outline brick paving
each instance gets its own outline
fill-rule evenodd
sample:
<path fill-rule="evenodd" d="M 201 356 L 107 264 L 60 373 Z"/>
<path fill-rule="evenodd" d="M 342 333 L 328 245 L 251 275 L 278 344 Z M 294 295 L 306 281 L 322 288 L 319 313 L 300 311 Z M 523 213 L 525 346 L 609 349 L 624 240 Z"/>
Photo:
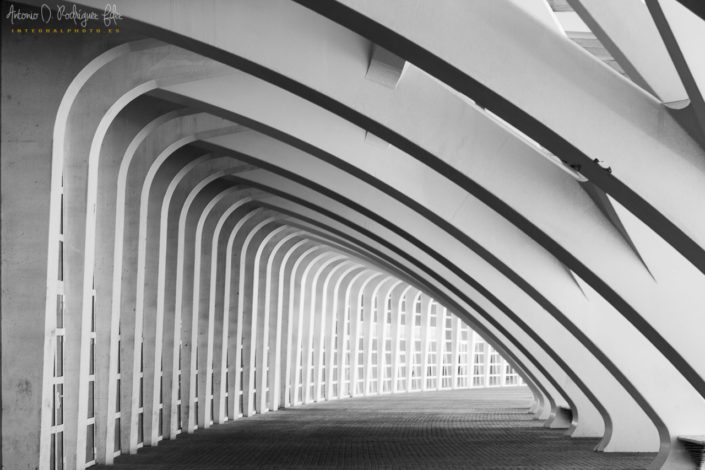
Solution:
<path fill-rule="evenodd" d="M 527 412 L 531 396 L 523 386 L 507 389 L 482 389 L 417 393 L 339 400 L 293 408 L 237 420 L 170 441 L 163 441 L 156 447 L 142 448 L 137 455 L 116 458 L 116 468 L 120 470 L 332 469 L 497 469 L 641 469 L 647 466 L 656 454 L 602 453 L 591 451 L 598 439 L 572 439 L 563 435 L 564 431 L 546 429 Z"/>

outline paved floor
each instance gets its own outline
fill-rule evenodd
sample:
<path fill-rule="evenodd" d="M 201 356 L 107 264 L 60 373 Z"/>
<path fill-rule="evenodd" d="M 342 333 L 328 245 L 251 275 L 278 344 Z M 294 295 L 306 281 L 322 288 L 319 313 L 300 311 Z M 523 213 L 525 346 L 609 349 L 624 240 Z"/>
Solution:
<path fill-rule="evenodd" d="M 120 457 L 115 461 L 118 470 L 287 469 L 587 469 L 645 469 L 655 454 L 609 454 L 592 452 L 597 439 L 572 439 L 563 435 L 563 431 L 545 429 L 527 413 L 529 394 L 523 387 L 502 390 L 494 389 L 417 393 L 389 396 L 334 401 L 259 415 L 199 431 L 189 436 L 181 436 L 174 441 L 164 441 L 157 447 L 141 449 L 137 455 Z"/>

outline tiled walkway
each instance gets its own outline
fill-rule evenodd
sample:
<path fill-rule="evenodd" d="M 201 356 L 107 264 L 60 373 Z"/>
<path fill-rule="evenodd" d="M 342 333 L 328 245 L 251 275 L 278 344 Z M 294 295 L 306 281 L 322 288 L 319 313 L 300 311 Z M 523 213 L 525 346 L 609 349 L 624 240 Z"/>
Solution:
<path fill-rule="evenodd" d="M 572 439 L 563 435 L 563 431 L 545 429 L 527 413 L 529 394 L 523 388 L 418 393 L 334 401 L 259 415 L 199 431 L 189 436 L 181 436 L 174 441 L 162 441 L 158 447 L 140 449 L 138 455 L 118 457 L 115 464 L 119 470 L 284 469 L 570 469 L 634 469 L 646 467 L 655 454 L 609 454 L 592 452 L 596 439 Z"/>

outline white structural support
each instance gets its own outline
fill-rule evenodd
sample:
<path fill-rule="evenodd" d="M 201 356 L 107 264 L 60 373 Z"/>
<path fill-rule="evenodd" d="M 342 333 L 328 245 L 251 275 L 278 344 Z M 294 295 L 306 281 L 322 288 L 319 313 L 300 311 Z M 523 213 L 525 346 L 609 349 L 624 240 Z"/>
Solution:
<path fill-rule="evenodd" d="M 572 437 L 597 437 L 597 452 L 656 452 L 651 468 L 694 469 L 682 437 L 705 434 L 705 217 L 705 55 L 705 13 L 691 0 L 582 0 L 470 1 L 263 0 L 256 2 L 213 0 L 205 11 L 199 2 L 120 2 L 120 34 L 35 36 L 27 16 L 27 32 L 18 33 L 10 8 L 59 13 L 60 1 L 23 0 L 3 3 L 2 54 L 2 401 L 2 468 L 72 470 L 113 463 L 116 456 L 221 423 L 287 407 L 349 397 L 481 387 L 528 386 L 535 398 L 531 413 Z M 75 0 L 76 8 L 104 10 L 101 0 Z"/>

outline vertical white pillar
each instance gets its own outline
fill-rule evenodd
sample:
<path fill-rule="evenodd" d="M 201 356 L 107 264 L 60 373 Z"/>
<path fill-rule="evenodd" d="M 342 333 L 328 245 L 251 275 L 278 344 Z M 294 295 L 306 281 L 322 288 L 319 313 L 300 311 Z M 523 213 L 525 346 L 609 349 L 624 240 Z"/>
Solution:
<path fill-rule="evenodd" d="M 296 238 L 303 232 L 293 232 L 282 238 L 271 251 L 267 264 L 266 273 L 267 279 L 265 297 L 265 312 L 269 312 L 270 320 L 270 347 L 268 356 L 269 372 L 268 378 L 269 396 L 269 408 L 276 411 L 279 407 L 281 392 L 282 339 L 284 331 L 284 313 L 287 309 L 285 303 L 288 297 L 285 293 L 286 282 L 285 273 L 287 262 L 293 252 L 305 242 Z M 284 255 L 279 256 L 281 250 Z"/>
<path fill-rule="evenodd" d="M 400 363 L 400 351 L 401 339 L 404 338 L 404 331 L 401 327 L 402 303 L 406 309 L 407 303 L 405 298 L 410 289 L 409 285 L 402 285 L 402 289 L 397 289 L 392 298 L 392 321 L 390 335 L 392 339 L 392 356 L 391 393 L 395 393 L 399 392 L 399 388 L 398 383 L 401 377 L 399 373 Z M 408 323 L 408 315 L 404 317 Z M 407 361 L 408 364 L 408 356 Z"/>
<path fill-rule="evenodd" d="M 387 365 L 386 356 L 386 337 L 388 310 L 388 304 L 391 299 L 391 292 L 395 285 L 399 282 L 394 279 L 390 279 L 378 292 L 378 306 L 376 330 L 377 346 L 377 360 L 376 369 L 377 373 L 376 380 L 373 376 L 370 381 L 371 393 L 382 394 L 384 390 L 384 384 L 386 376 L 386 369 Z"/>
<path fill-rule="evenodd" d="M 207 360 L 208 368 L 212 368 L 213 372 L 205 387 L 213 395 L 212 408 L 212 419 L 214 423 L 223 423 L 227 418 L 226 395 L 227 391 L 226 386 L 228 362 L 228 343 L 230 338 L 229 319 L 229 310 L 225 308 L 226 300 L 226 282 L 232 278 L 232 274 L 225 271 L 229 268 L 232 272 L 232 246 L 234 242 L 230 242 L 231 236 L 235 235 L 240 231 L 243 222 L 249 220 L 245 209 L 240 209 L 249 198 L 243 198 L 225 209 L 216 227 L 217 241 L 214 237 L 211 277 L 216 281 L 211 283 L 211 292 L 209 306 L 209 317 L 213 316 L 212 328 L 214 333 L 209 352 L 212 358 Z"/>
<path fill-rule="evenodd" d="M 199 427 L 206 428 L 210 427 L 212 418 L 211 413 L 212 377 L 215 311 L 215 301 L 218 243 L 216 233 L 228 216 L 220 217 L 229 210 L 233 211 L 249 201 L 249 197 L 244 199 L 236 188 L 230 188 L 210 201 L 201 215 L 196 238 L 196 254 L 194 266 L 194 272 L 193 325 L 195 330 L 191 335 L 198 349 L 196 368 L 199 376 L 195 377 L 195 369 L 191 371 L 192 380 L 198 380 L 196 385 L 198 392 L 198 421 Z M 236 228 L 231 236 L 238 232 Z"/>
<path fill-rule="evenodd" d="M 275 368 L 271 366 L 271 357 L 274 347 L 270 306 L 271 284 L 271 263 L 274 251 L 280 244 L 275 244 L 272 249 L 268 250 L 271 243 L 278 243 L 282 239 L 281 234 L 285 231 L 286 226 L 280 226 L 270 231 L 260 243 L 255 256 L 255 265 L 253 271 L 253 280 L 255 284 L 253 288 L 253 312 L 257 312 L 257 316 L 260 320 L 257 328 L 261 333 L 257 342 L 256 365 L 256 370 L 260 371 L 256 387 L 258 391 L 258 398 L 255 404 L 256 413 L 265 413 L 268 409 L 268 394 L 272 394 L 273 389 L 270 385 Z M 262 263 L 263 258 L 267 260 L 267 268 L 263 270 Z M 289 237 L 284 237 L 285 242 Z"/>
<path fill-rule="evenodd" d="M 351 353 L 352 357 L 351 366 L 351 374 L 350 391 L 352 396 L 359 396 L 364 390 L 359 389 L 358 384 L 360 377 L 359 369 L 360 367 L 360 356 L 369 340 L 364 329 L 365 322 L 370 321 L 372 301 L 372 288 L 367 287 L 372 281 L 381 275 L 378 273 L 373 273 L 363 281 L 355 297 L 356 303 L 351 306 L 351 315 L 354 315 L 354 320 L 351 319 L 353 327 L 351 334 Z"/>
<path fill-rule="evenodd" d="M 214 199 L 228 193 L 232 189 L 218 182 L 207 184 L 205 180 L 203 185 L 197 185 L 189 196 L 187 203 L 184 207 L 188 212 L 182 214 L 185 225 L 183 238 L 181 235 L 181 226 L 182 219 L 180 219 L 180 232 L 179 255 L 183 261 L 179 266 L 184 272 L 177 274 L 177 317 L 182 319 L 182 340 L 183 345 L 182 358 L 182 425 L 188 433 L 192 433 L 196 424 L 196 409 L 197 385 L 196 381 L 198 366 L 197 360 L 198 348 L 198 328 L 200 295 L 198 291 L 200 287 L 200 278 L 202 223 L 202 216 Z"/>
<path fill-rule="evenodd" d="M 191 377 L 189 372 L 191 367 L 191 336 L 193 259 L 194 227 L 199 214 L 208 200 L 223 190 L 225 186 L 215 181 L 224 168 L 228 168 L 233 163 L 230 158 L 221 157 L 209 159 L 202 165 L 195 166 L 185 178 L 183 186 L 177 193 L 178 197 L 173 203 L 170 212 L 175 219 L 175 240 L 170 246 L 170 254 L 167 258 L 166 266 L 173 269 L 165 268 L 172 295 L 165 298 L 165 310 L 173 312 L 173 335 L 170 340 L 172 346 L 170 364 L 164 369 L 169 374 L 171 370 L 171 384 L 170 437 L 175 438 L 179 425 L 187 432 L 193 432 L 193 404 L 189 391 L 191 387 Z M 111 341 L 111 347 L 116 347 L 118 340 L 115 336 Z M 129 421 L 123 419 L 123 429 Z M 120 258 L 116 257 L 116 264 Z"/>
<path fill-rule="evenodd" d="M 272 393 L 272 409 L 276 410 L 281 406 L 288 406 L 289 376 L 289 364 L 288 355 L 291 341 L 292 321 L 290 315 L 293 310 L 292 274 L 301 253 L 305 251 L 308 247 L 306 239 L 300 239 L 285 252 L 278 270 L 277 307 L 277 337 L 273 357 L 277 363 L 274 373 L 274 389 Z M 296 234 L 297 238 L 302 235 Z"/>
<path fill-rule="evenodd" d="M 176 313 L 177 323 L 181 322 L 181 341 L 182 345 L 181 358 L 181 421 L 183 430 L 192 434 L 196 422 L 195 407 L 195 388 L 196 354 L 197 344 L 193 342 L 194 326 L 194 319 L 198 321 L 198 312 L 193 312 L 195 251 L 196 227 L 201 212 L 209 201 L 227 188 L 219 183 L 205 180 L 200 183 L 190 192 L 179 217 L 179 238 L 177 252 L 176 293 Z M 123 444 L 127 444 L 127 433 L 123 433 Z M 120 346 L 122 351 L 123 347 L 122 328 Z"/>
<path fill-rule="evenodd" d="M 302 293 L 299 287 L 300 282 L 298 269 L 305 258 L 315 251 L 315 247 L 311 247 L 310 243 L 307 239 L 306 250 L 296 254 L 293 265 L 289 273 L 288 292 L 289 296 L 288 303 L 288 312 L 283 312 L 287 322 L 286 334 L 282 347 L 283 353 L 282 358 L 284 362 L 282 377 L 282 398 L 281 405 L 285 407 L 289 407 L 295 404 L 293 388 L 294 384 L 294 376 L 295 366 L 297 362 L 294 357 L 296 353 L 295 346 L 295 331 L 298 327 L 298 318 L 299 314 L 298 303 L 298 298 Z"/>
<path fill-rule="evenodd" d="M 506 386 L 506 375 L 507 361 L 502 358 L 500 361 L 500 386 Z"/>
<path fill-rule="evenodd" d="M 362 326 L 362 318 L 364 314 L 363 306 L 364 298 L 364 286 L 359 286 L 351 297 L 350 310 L 349 310 L 351 329 L 349 342 L 350 346 L 349 369 L 349 383 L 348 388 L 350 396 L 355 397 L 358 395 L 357 390 L 358 370 L 361 332 Z"/>
<path fill-rule="evenodd" d="M 407 295 L 406 310 L 406 355 L 407 359 L 406 380 L 405 392 L 410 392 L 413 388 L 413 378 L 415 374 L 417 347 L 416 349 L 415 333 L 418 329 L 415 324 L 416 320 L 417 306 L 420 310 L 420 301 L 421 293 L 415 289 Z"/>
<path fill-rule="evenodd" d="M 352 367 L 354 362 L 353 357 L 355 350 L 353 342 L 356 341 L 357 327 L 356 323 L 357 311 L 360 302 L 359 297 L 360 285 L 371 271 L 365 269 L 354 274 L 347 284 L 344 295 L 343 318 L 342 324 L 344 327 L 343 335 L 339 335 L 338 348 L 340 352 L 338 358 L 339 383 L 338 388 L 338 398 L 353 395 L 353 379 L 354 375 Z"/>
<path fill-rule="evenodd" d="M 244 225 L 258 214 L 261 209 L 255 209 L 243 216 L 229 237 L 226 259 L 231 261 L 229 272 L 237 274 L 237 282 L 231 278 L 226 278 L 226 303 L 229 299 L 230 305 L 236 306 L 229 329 L 229 341 L 230 345 L 228 353 L 231 361 L 228 372 L 232 371 L 233 385 L 228 394 L 233 404 L 232 410 L 229 414 L 234 419 L 244 413 L 243 381 L 244 377 L 243 336 L 246 327 L 245 322 L 249 323 L 250 318 L 245 316 L 245 287 L 246 265 L 243 261 L 243 253 L 241 245 L 237 243 L 236 238 Z M 237 284 L 237 289 L 233 288 Z"/>
<path fill-rule="evenodd" d="M 262 392 L 257 389 L 256 374 L 262 374 L 261 370 L 257 368 L 258 336 L 262 329 L 261 323 L 262 319 L 257 305 L 259 294 L 259 264 L 261 253 L 250 246 L 259 245 L 268 232 L 263 229 L 275 219 L 272 217 L 268 217 L 251 228 L 242 245 L 240 259 L 241 275 L 245 277 L 245 282 L 240 294 L 243 299 L 243 315 L 245 319 L 243 329 L 243 416 L 251 416 L 255 411 L 255 394 Z"/>
<path fill-rule="evenodd" d="M 485 340 L 484 345 L 484 386 L 489 388 L 490 384 L 490 375 L 491 353 L 491 348 L 489 344 Z"/>
<path fill-rule="evenodd" d="M 338 392 L 341 388 L 343 375 L 342 363 L 341 359 L 344 354 L 344 349 L 348 325 L 346 321 L 345 312 L 347 308 L 345 292 L 341 287 L 344 283 L 349 282 L 351 274 L 360 269 L 359 265 L 354 265 L 350 266 L 349 263 L 340 266 L 346 269 L 336 277 L 329 299 L 332 299 L 332 306 L 330 310 L 330 319 L 328 343 L 326 354 L 327 357 L 325 367 L 326 372 L 325 381 L 325 391 L 324 396 L 327 401 L 338 397 Z M 333 390 L 334 385 L 339 390 Z"/>
<path fill-rule="evenodd" d="M 475 387 L 474 378 L 474 374 L 475 356 L 476 332 L 470 328 L 469 331 L 469 338 L 468 343 L 469 353 L 468 355 L 469 369 L 468 378 L 470 387 Z"/>
<path fill-rule="evenodd" d="M 339 300 L 338 293 L 340 279 L 353 269 L 348 260 L 335 266 L 328 274 L 324 280 L 322 289 L 321 314 L 325 321 L 320 322 L 319 341 L 316 347 L 317 351 L 315 378 L 314 400 L 319 401 L 330 398 L 333 381 L 333 366 L 335 359 L 336 336 L 344 326 L 338 323 Z"/>
<path fill-rule="evenodd" d="M 430 332 L 430 309 L 432 300 L 426 295 L 422 293 L 421 300 L 421 311 L 422 315 L 421 322 L 421 337 L 422 359 L 421 384 L 421 390 L 426 391 L 428 388 L 428 378 L 429 356 L 430 340 L 429 342 Z"/>
<path fill-rule="evenodd" d="M 436 349 L 437 353 L 436 360 L 436 390 L 442 390 L 443 372 L 443 368 L 446 340 L 446 309 L 436 302 L 436 324 L 437 328 L 436 335 Z"/>
<path fill-rule="evenodd" d="M 210 156 L 206 154 L 192 159 L 182 167 L 169 184 L 161 209 L 159 235 L 157 289 L 157 315 L 163 317 L 163 396 L 163 431 L 165 438 L 174 439 L 177 435 L 179 418 L 177 418 L 178 404 L 180 336 L 180 319 L 177 319 L 175 303 L 176 299 L 177 253 L 179 233 L 179 213 L 191 189 L 210 167 L 209 163 Z M 109 427 L 108 442 L 113 438 Z M 111 382 L 110 387 L 114 388 L 115 384 Z"/>
<path fill-rule="evenodd" d="M 172 182 L 175 178 L 179 179 L 183 174 L 182 169 L 193 157 L 193 153 L 180 148 L 181 143 L 177 142 L 165 147 L 154 159 L 141 188 L 137 267 L 137 296 L 136 307 L 143 319 L 143 353 L 144 357 L 143 376 L 143 412 L 144 444 L 153 446 L 158 444 L 162 432 L 164 411 L 169 411 L 162 409 L 163 395 L 163 362 L 162 358 L 164 334 L 163 295 L 160 291 L 163 287 L 163 273 L 159 273 L 160 265 L 160 245 L 163 241 L 161 224 L 166 222 L 166 206 L 173 187 Z M 155 121 L 160 122 L 170 114 L 166 114 Z M 100 194 L 105 191 L 101 184 Z"/>
<path fill-rule="evenodd" d="M 368 386 L 371 373 L 372 354 L 373 346 L 373 328 L 377 307 L 378 300 L 376 295 L 378 286 L 373 285 L 369 290 L 365 290 L 364 295 L 364 301 L 361 305 L 361 326 L 359 343 L 361 344 L 358 355 L 362 357 L 362 362 L 358 364 L 355 386 L 356 394 L 364 396 L 367 396 L 369 392 Z M 362 384 L 357 383 L 362 379 Z M 375 283 L 379 282 L 378 278 Z"/>
<path fill-rule="evenodd" d="M 377 370 L 377 378 L 379 381 L 381 359 L 379 353 L 380 349 L 380 343 L 382 340 L 373 326 L 383 324 L 385 305 L 385 299 L 383 295 L 384 287 L 391 278 L 387 277 L 381 279 L 374 284 L 369 297 L 365 302 L 366 311 L 365 318 L 365 336 L 363 344 L 364 358 L 364 378 L 362 392 L 364 396 L 368 396 L 371 392 L 371 385 L 373 378 L 373 369 Z M 369 307 L 367 308 L 367 300 L 369 301 Z M 373 357 L 376 351 L 376 359 Z"/>
<path fill-rule="evenodd" d="M 286 372 L 287 382 L 287 389 L 285 406 L 294 406 L 299 403 L 298 394 L 298 388 L 301 382 L 300 370 L 301 358 L 301 351 L 303 328 L 303 321 L 305 289 L 304 287 L 305 283 L 304 275 L 299 276 L 298 268 L 303 264 L 305 272 L 310 266 L 310 257 L 314 255 L 321 247 L 314 246 L 301 255 L 295 262 L 290 281 L 290 294 L 289 317 L 286 360 L 288 368 Z"/>
<path fill-rule="evenodd" d="M 458 388 L 460 363 L 459 359 L 460 349 L 460 340 L 462 333 L 462 328 L 463 324 L 460 319 L 460 318 L 449 312 L 453 319 L 452 344 L 452 375 L 451 388 L 454 389 Z"/>
<path fill-rule="evenodd" d="M 109 464 L 113 462 L 115 447 L 117 368 L 117 355 L 118 317 L 113 315 L 113 274 L 115 259 L 113 255 L 117 232 L 116 221 L 116 209 L 118 198 L 118 192 L 122 192 L 120 200 L 124 200 L 125 183 L 119 177 L 119 167 L 128 159 L 123 152 L 128 145 L 129 139 L 124 139 L 119 148 L 112 149 L 101 156 L 98 171 L 98 190 L 96 196 L 95 255 L 94 281 L 96 294 L 95 303 L 96 323 L 95 342 L 97 346 L 95 350 L 95 434 L 96 462 Z M 172 114 L 142 106 L 123 111 L 126 120 L 136 124 L 134 129 L 154 128 L 153 123 L 161 121 Z M 184 161 L 180 154 L 175 160 L 167 162 L 175 172 L 183 165 Z M 158 180 L 162 191 L 173 175 L 165 178 L 161 174 Z M 153 285 L 147 292 L 157 294 Z M 157 241 L 158 237 L 152 237 L 151 242 Z M 151 203 L 156 200 L 150 197 Z"/>
<path fill-rule="evenodd" d="M 314 395 L 313 390 L 314 386 L 315 374 L 311 372 L 316 366 L 315 357 L 320 357 L 320 348 L 315 347 L 323 341 L 323 332 L 325 329 L 325 315 L 321 315 L 321 302 L 318 301 L 323 297 L 322 286 L 319 286 L 319 281 L 322 273 L 332 264 L 345 258 L 340 255 L 335 255 L 329 252 L 325 256 L 312 277 L 309 290 L 310 294 L 309 299 L 309 305 L 305 312 L 307 319 L 305 340 L 305 347 L 303 351 L 304 357 L 303 365 L 304 369 L 304 377 L 302 394 L 304 403 L 310 403 Z M 318 330 L 315 326 L 319 326 Z"/>

